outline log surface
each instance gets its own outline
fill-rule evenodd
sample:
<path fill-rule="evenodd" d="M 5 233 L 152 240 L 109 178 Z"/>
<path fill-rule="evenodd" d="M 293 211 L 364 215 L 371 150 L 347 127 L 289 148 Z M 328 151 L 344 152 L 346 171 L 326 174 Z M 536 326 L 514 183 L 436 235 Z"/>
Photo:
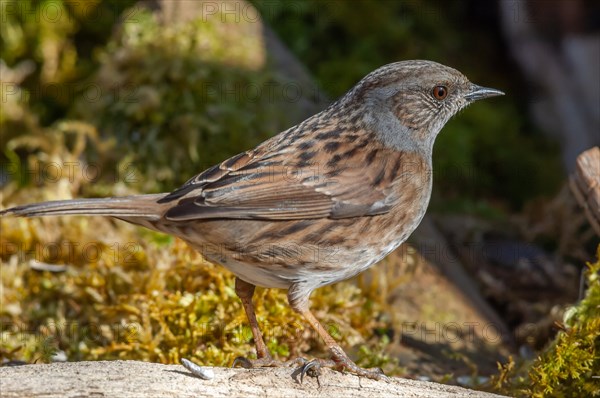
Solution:
<path fill-rule="evenodd" d="M 600 237 L 600 147 L 594 147 L 577 156 L 576 169 L 570 179 L 571 190 L 579 203 L 584 209 L 587 217 L 595 231 Z"/>
<path fill-rule="evenodd" d="M 303 383 L 299 384 L 299 377 L 292 368 L 272 368 L 252 369 L 212 368 L 215 374 L 213 380 L 203 380 L 194 376 L 182 366 L 130 361 L 96 361 L 92 362 L 72 362 L 4 367 L 0 368 L 0 394 L 3 398 L 14 397 L 96 397 L 184 397 L 230 397 L 234 396 L 255 397 L 352 397 L 376 396 L 381 397 L 474 397 L 491 398 L 497 395 L 442 384 L 398 378 L 392 378 L 390 382 L 370 380 L 325 369 L 319 378 L 320 386 L 315 378 L 306 377 Z"/>

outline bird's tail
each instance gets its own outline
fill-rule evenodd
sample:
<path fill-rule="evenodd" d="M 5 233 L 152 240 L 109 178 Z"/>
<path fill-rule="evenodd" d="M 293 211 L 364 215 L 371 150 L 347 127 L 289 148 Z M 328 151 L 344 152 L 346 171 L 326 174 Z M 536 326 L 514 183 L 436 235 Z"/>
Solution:
<path fill-rule="evenodd" d="M 122 197 L 81 199 L 54 201 L 44 202 L 19 206 L 0 211 L 0 216 L 14 215 L 20 217 L 32 217 L 66 215 L 88 215 L 109 216 L 129 220 L 133 219 L 144 220 L 156 220 L 161 218 L 166 206 L 156 202 L 167 194 L 151 194 L 149 195 L 138 195 Z"/>

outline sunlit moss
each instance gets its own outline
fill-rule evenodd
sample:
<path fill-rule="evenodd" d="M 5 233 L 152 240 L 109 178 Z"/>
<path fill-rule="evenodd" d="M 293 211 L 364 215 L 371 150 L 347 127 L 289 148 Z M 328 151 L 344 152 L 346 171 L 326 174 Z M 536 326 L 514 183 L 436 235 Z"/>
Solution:
<path fill-rule="evenodd" d="M 531 363 L 516 363 L 511 359 L 507 364 L 499 365 L 500 373 L 495 379 L 496 388 L 500 391 L 520 396 L 543 397 L 589 397 L 600 396 L 600 245 L 597 254 L 598 258 L 595 263 L 588 263 L 585 272 L 587 288 L 585 297 L 578 303 L 565 311 L 564 322 L 560 325 L 561 330 L 555 339 L 545 351 Z"/>
<path fill-rule="evenodd" d="M 127 158 L 141 173 L 153 177 L 140 181 L 138 188 L 144 192 L 170 189 L 186 181 L 190 176 L 240 151 L 246 150 L 289 126 L 296 113 L 294 99 L 287 89 L 298 90 L 297 86 L 287 88 L 267 64 L 260 23 L 242 18 L 236 21 L 218 14 L 203 15 L 189 21 L 168 25 L 162 24 L 155 13 L 139 8 L 135 15 L 136 22 L 125 22 L 99 56 L 100 68 L 88 92 L 79 98 L 75 107 L 75 114 L 97 126 L 103 136 L 116 140 L 114 159 Z"/>
<path fill-rule="evenodd" d="M 571 397 L 578 396 L 585 397 L 600 396 L 600 245 L 597 254 L 599 259 L 593 264 L 589 263 L 586 272 L 586 278 L 588 286 L 585 298 L 573 308 L 566 311 L 564 322 L 564 330 L 560 332 L 552 346 L 536 360 L 529 372 L 532 384 L 528 391 L 534 397 L 554 396 L 559 397 Z"/>
<path fill-rule="evenodd" d="M 80 95 L 89 85 L 88 77 L 96 68 L 96 64 L 91 56 L 95 49 L 105 44 L 121 12 L 133 4 L 136 0 L 96 0 L 83 2 L 64 0 L 2 0 L 0 4 L 0 12 L 2 19 L 0 26 L 0 57 L 3 67 L 0 79 L 3 83 L 3 105 L 0 110 L 0 117 L 10 112 L 14 116 L 13 107 L 6 105 L 18 100 L 26 100 L 35 112 L 35 116 L 43 126 L 47 126 L 59 118 L 65 117 L 76 95 Z M 25 132 L 17 128 L 19 124 L 8 126 L 0 123 L 5 139 Z M 15 71 L 27 79 L 15 79 L 8 70 Z M 23 84 L 15 87 L 14 82 Z"/>

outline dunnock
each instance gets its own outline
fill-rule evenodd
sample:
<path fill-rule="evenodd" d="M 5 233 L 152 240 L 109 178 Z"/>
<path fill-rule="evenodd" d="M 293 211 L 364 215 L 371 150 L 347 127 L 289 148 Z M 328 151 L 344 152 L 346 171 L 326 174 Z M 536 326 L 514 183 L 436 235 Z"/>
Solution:
<path fill-rule="evenodd" d="M 473 101 L 504 94 L 497 90 L 477 86 L 455 69 L 430 61 L 406 61 L 386 65 L 369 74 L 346 94 L 323 111 L 260 144 L 256 148 L 234 156 L 202 172 L 171 193 L 99 199 L 85 199 L 49 202 L 14 207 L 0 213 L 27 217 L 53 215 L 98 215 L 109 216 L 179 237 L 212 261 L 223 265 L 236 275 L 235 288 L 249 320 L 256 345 L 258 360 L 239 358 L 233 363 L 248 367 L 281 365 L 268 352 L 256 319 L 252 299 L 255 286 L 288 289 L 288 303 L 307 320 L 323 339 L 331 351 L 332 360 L 295 361 L 302 364 L 302 374 L 316 372 L 320 366 L 331 366 L 371 378 L 381 379 L 382 371 L 363 369 L 355 365 L 309 310 L 309 296 L 316 288 L 350 278 L 366 270 L 404 242 L 420 222 L 427 208 L 432 187 L 432 147 L 437 134 L 450 118 Z"/>

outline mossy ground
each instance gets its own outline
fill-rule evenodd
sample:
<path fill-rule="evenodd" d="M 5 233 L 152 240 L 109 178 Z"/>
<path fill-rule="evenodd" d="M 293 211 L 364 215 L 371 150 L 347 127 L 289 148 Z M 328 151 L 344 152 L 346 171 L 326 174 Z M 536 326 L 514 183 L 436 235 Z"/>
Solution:
<path fill-rule="evenodd" d="M 519 396 L 542 397 L 600 397 L 600 246 L 598 246 L 596 263 L 588 263 L 585 273 L 586 291 L 582 300 L 565 311 L 563 322 L 557 325 L 560 330 L 556 337 L 535 360 L 527 362 L 512 360 L 499 366 L 500 373 L 495 379 L 496 388 L 500 391 Z"/>

